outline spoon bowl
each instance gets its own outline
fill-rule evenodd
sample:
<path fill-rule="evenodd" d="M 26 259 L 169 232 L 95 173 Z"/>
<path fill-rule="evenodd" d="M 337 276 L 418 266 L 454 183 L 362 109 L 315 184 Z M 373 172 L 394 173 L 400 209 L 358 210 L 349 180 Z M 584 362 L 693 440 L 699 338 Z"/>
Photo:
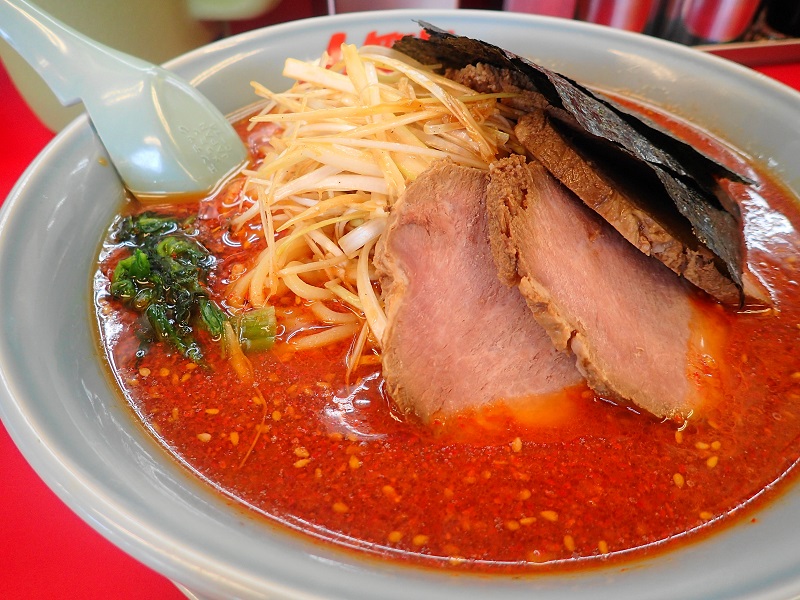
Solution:
<path fill-rule="evenodd" d="M 248 154 L 235 131 L 223 114 L 206 98 L 186 81 L 165 69 L 115 50 L 90 39 L 61 23 L 25 0 L 0 0 L 0 35 L 41 75 L 61 103 L 66 106 L 82 101 L 94 127 L 126 187 L 141 200 L 208 192 L 229 174 L 243 165 Z"/>

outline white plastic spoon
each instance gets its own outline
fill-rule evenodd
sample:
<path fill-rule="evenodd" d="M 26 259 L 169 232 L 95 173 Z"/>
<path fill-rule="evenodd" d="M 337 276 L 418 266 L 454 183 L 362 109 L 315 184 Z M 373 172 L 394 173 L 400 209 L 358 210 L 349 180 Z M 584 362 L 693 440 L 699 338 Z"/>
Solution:
<path fill-rule="evenodd" d="M 139 198 L 208 192 L 246 160 L 246 149 L 231 125 L 212 103 L 186 81 L 158 66 L 114 50 L 88 38 L 56 20 L 24 0 L 0 0 L 0 34 L 42 77 L 63 105 L 68 106 L 82 100 L 94 126 L 125 186 Z"/>

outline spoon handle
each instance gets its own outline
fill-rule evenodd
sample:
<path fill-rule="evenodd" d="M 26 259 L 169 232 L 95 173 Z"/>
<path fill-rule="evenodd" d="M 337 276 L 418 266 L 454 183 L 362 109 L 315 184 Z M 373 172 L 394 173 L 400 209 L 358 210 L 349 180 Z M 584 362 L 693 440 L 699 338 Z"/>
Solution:
<path fill-rule="evenodd" d="M 47 83 L 63 106 L 69 106 L 80 101 L 85 75 L 98 76 L 97 70 L 108 68 L 110 72 L 121 60 L 133 66 L 142 67 L 148 64 L 87 38 L 70 27 L 53 18 L 25 0 L 0 0 L 0 36 L 14 48 Z M 91 68 L 91 75 L 85 72 Z"/>

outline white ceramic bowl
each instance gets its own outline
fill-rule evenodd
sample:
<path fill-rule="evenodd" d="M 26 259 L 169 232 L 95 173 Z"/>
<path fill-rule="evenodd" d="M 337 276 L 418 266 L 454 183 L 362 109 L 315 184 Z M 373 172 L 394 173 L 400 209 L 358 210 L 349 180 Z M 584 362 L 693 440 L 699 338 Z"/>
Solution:
<path fill-rule="evenodd" d="M 571 598 L 788 598 L 800 595 L 800 536 L 793 527 L 800 522 L 800 486 L 796 485 L 758 514 L 757 524 L 747 522 L 674 551 L 630 564 L 575 574 L 513 578 L 457 575 L 364 559 L 325 547 L 247 516 L 173 462 L 136 422 L 105 374 L 92 313 L 90 292 L 98 245 L 121 200 L 122 191 L 113 169 L 101 163 L 104 151 L 85 119 L 79 119 L 58 136 L 27 170 L 0 212 L 0 416 L 26 458 L 61 499 L 98 531 L 131 555 L 204 597 L 335 598 Z M 335 32 L 345 32 L 348 41 L 361 44 L 370 33 L 418 32 L 414 19 L 420 17 L 441 27 L 499 44 L 590 84 L 628 92 L 668 107 L 718 133 L 777 171 L 795 192 L 800 191 L 800 94 L 736 65 L 658 40 L 574 22 L 490 12 L 401 11 L 355 14 L 290 23 L 224 40 L 181 57 L 168 65 L 192 81 L 226 112 L 252 102 L 249 82 L 254 79 L 277 88 L 286 87 L 279 74 L 285 57 L 312 58 L 319 55 Z"/>

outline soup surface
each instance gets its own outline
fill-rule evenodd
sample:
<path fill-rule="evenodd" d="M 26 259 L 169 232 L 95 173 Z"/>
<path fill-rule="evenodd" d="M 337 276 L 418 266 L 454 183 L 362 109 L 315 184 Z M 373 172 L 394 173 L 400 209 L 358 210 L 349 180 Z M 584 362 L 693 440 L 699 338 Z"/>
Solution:
<path fill-rule="evenodd" d="M 175 458 L 229 497 L 274 521 L 325 541 L 385 557 L 397 557 L 420 564 L 508 572 L 575 567 L 659 551 L 754 514 L 752 508 L 776 494 L 793 473 L 800 451 L 800 296 L 798 287 L 800 207 L 777 183 L 753 170 L 758 182 L 754 187 L 734 186 L 733 191 L 743 211 L 750 269 L 772 294 L 774 308 L 733 311 L 698 295 L 696 303 L 717 316 L 725 335 L 721 379 L 724 400 L 704 414 L 685 423 L 662 422 L 629 407 L 617 405 L 586 388 L 570 391 L 563 401 L 574 407 L 572 419 L 556 425 L 525 426 L 499 410 L 481 415 L 464 415 L 444 425 L 425 426 L 397 412 L 384 392 L 377 350 L 371 348 L 350 374 L 344 365 L 352 340 L 298 352 L 287 342 L 298 330 L 284 323 L 313 323 L 308 305 L 288 291 L 272 299 L 278 314 L 278 336 L 274 349 L 250 354 L 258 391 L 244 382 L 204 331 L 195 332 L 206 355 L 201 365 L 162 343 L 141 345 L 142 317 L 109 296 L 109 280 L 117 262 L 131 251 L 108 237 L 102 251 L 95 280 L 95 298 L 101 338 L 116 380 L 136 414 Z M 231 231 L 229 199 L 242 185 L 236 178 L 213 197 L 158 211 L 181 218 L 193 216 L 194 237 L 216 256 L 208 284 L 212 297 L 225 308 L 226 294 L 239 269 L 265 248 L 251 227 Z M 714 137 L 657 112 L 638 106 L 691 143 L 732 164 L 747 164 Z M 131 200 L 121 214 L 138 214 L 145 209 Z M 239 123 L 244 138 L 255 134 Z"/>

